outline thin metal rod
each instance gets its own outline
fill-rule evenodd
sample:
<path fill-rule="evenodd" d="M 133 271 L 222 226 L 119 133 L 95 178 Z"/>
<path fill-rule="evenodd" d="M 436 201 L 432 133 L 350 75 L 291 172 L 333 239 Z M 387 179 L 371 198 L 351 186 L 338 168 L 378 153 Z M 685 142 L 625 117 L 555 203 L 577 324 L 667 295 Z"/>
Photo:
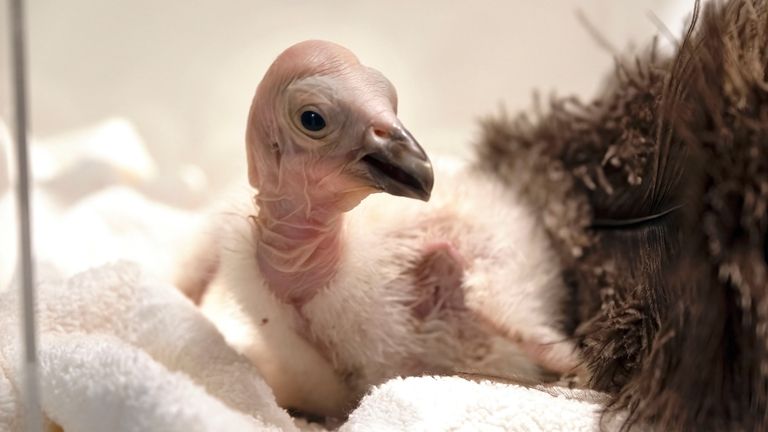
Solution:
<path fill-rule="evenodd" d="M 23 325 L 22 333 L 24 344 L 23 356 L 24 370 L 24 425 L 26 431 L 42 431 L 42 418 L 39 400 L 39 388 L 37 368 L 34 267 L 32 247 L 30 188 L 30 176 L 28 158 L 28 142 L 27 137 L 28 113 L 26 86 L 25 30 L 22 0 L 10 0 L 11 35 L 13 76 L 17 169 L 17 195 L 19 230 L 19 248 L 20 282 Z"/>

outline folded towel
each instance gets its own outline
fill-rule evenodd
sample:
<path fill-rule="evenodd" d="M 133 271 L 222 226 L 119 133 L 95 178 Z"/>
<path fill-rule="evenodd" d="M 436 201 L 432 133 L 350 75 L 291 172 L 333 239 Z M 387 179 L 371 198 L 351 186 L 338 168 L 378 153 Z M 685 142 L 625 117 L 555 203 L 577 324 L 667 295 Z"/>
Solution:
<path fill-rule="evenodd" d="M 367 431 L 464 431 L 575 432 L 610 431 L 619 429 L 621 417 L 616 415 L 603 418 L 601 412 L 606 396 L 596 392 L 552 387 L 528 388 L 522 386 L 484 381 L 477 382 L 457 377 L 411 377 L 403 379 L 394 379 L 375 389 L 367 396 L 342 427 L 340 432 Z"/>
<path fill-rule="evenodd" d="M 148 281 L 134 264 L 117 263 L 82 273 L 65 282 L 40 284 L 37 309 L 40 337 L 40 369 L 42 405 L 45 416 L 68 431 L 147 431 L 296 430 L 292 420 L 276 403 L 273 394 L 252 365 L 228 346 L 223 338 L 195 307 L 172 286 Z M 18 298 L 15 289 L 0 295 L 0 328 L 7 329 L 0 334 L 0 431 L 19 431 L 22 378 L 19 327 Z"/>

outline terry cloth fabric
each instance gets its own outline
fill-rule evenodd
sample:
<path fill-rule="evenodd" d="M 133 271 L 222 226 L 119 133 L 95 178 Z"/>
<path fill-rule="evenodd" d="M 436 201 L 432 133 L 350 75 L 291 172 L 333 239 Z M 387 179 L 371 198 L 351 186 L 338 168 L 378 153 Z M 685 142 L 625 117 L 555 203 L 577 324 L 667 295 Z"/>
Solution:
<path fill-rule="evenodd" d="M 292 420 L 286 412 L 277 406 L 271 391 L 251 364 L 229 347 L 211 323 L 200 314 L 194 305 L 172 286 L 147 280 L 136 265 L 123 262 L 84 272 L 65 282 L 40 284 L 37 313 L 40 338 L 40 370 L 42 405 L 45 416 L 66 431 L 217 431 L 296 430 Z M 23 399 L 20 393 L 22 385 L 19 300 L 15 289 L 0 295 L 0 374 L 0 431 L 19 431 Z"/>

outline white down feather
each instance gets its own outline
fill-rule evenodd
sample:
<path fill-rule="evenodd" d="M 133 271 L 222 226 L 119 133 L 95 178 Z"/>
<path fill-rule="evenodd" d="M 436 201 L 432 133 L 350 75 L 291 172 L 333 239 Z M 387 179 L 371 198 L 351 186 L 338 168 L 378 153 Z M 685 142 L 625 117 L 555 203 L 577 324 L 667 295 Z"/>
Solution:
<path fill-rule="evenodd" d="M 233 346 L 245 354 L 259 367 L 281 405 L 327 415 L 342 415 L 371 386 L 396 376 L 430 373 L 473 373 L 535 381 L 541 379 L 542 366 L 575 364 L 572 346 L 559 331 L 560 303 L 564 295 L 558 262 L 538 221 L 513 189 L 455 160 L 439 160 L 435 165 L 435 186 L 429 203 L 382 194 L 371 195 L 345 216 L 343 255 L 335 278 L 299 311 L 279 301 L 267 287 L 256 266 L 254 240 L 248 216 L 255 213 L 251 201 L 253 191 L 243 193 L 244 201 L 218 217 L 214 234 L 221 255 L 218 271 L 200 306 Z M 436 313 L 417 320 L 410 306 L 416 297 L 412 281 L 405 275 L 429 243 L 449 242 L 466 261 L 462 287 L 465 305 L 472 313 L 456 321 Z M 531 342 L 526 349 L 519 341 Z"/>

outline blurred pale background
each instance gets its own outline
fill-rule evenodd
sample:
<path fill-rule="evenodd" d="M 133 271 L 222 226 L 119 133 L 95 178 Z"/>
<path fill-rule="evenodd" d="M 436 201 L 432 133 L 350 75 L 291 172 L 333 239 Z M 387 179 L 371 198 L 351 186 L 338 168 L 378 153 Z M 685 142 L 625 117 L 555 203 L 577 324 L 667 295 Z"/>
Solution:
<path fill-rule="evenodd" d="M 37 0 L 28 2 L 32 123 L 34 134 L 43 137 L 87 126 L 112 116 L 128 118 L 146 142 L 162 173 L 189 163 L 201 166 L 213 184 L 221 184 L 243 171 L 242 148 L 244 122 L 252 93 L 266 67 L 282 49 L 300 40 L 315 38 L 331 40 L 351 48 L 365 63 L 382 71 L 398 87 L 402 120 L 429 151 L 461 151 L 472 138 L 477 117 L 497 110 L 502 103 L 512 111 L 529 107 L 533 90 L 591 96 L 612 64 L 612 55 L 598 46 L 575 16 L 579 9 L 614 46 L 624 50 L 632 41 L 643 43 L 659 29 L 647 16 L 653 11 L 677 34 L 690 1 L 658 0 L 623 1 L 607 0 L 571 0 L 525 1 L 477 0 L 471 2 L 421 1 L 270 1 L 234 0 L 230 1 L 142 0 L 107 2 L 99 0 Z M 6 119 L 7 104 L 1 112 Z"/>
<path fill-rule="evenodd" d="M 476 131 L 477 119 L 504 106 L 512 112 L 529 108 L 535 88 L 545 96 L 551 93 L 589 98 L 598 90 L 602 77 L 612 69 L 613 54 L 600 47 L 577 17 L 579 10 L 613 46 L 624 52 L 632 44 L 643 46 L 660 30 L 648 15 L 655 14 L 677 36 L 694 0 L 565 0 L 531 1 L 476 0 L 469 2 L 391 0 L 387 2 L 326 0 L 232 1 L 140 0 L 109 2 L 101 0 L 35 0 L 27 2 L 32 132 L 44 154 L 35 159 L 38 178 L 78 153 L 72 142 L 90 139 L 89 150 L 114 164 L 128 163 L 131 175 L 118 175 L 111 180 L 133 182 L 144 197 L 178 208 L 194 209 L 208 201 L 224 184 L 245 180 L 242 133 L 253 89 L 274 57 L 288 45 L 309 38 L 332 40 L 352 49 L 364 63 L 380 70 L 398 87 L 401 119 L 430 153 L 466 154 Z M 0 118 L 10 122 L 7 2 L 2 1 L 0 42 Z M 94 175 L 93 182 L 104 181 L 93 165 L 90 169 L 76 168 L 81 176 Z M 76 133 L 110 119 L 116 119 L 94 133 Z M 54 192 L 63 179 L 47 186 Z"/>

